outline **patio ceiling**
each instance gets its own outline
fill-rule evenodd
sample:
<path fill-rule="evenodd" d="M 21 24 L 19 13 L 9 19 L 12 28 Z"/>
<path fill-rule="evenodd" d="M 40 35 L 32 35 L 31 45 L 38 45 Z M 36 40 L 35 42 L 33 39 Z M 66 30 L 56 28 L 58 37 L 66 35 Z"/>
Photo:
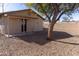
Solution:
<path fill-rule="evenodd" d="M 14 19 L 39 19 L 37 17 L 27 16 L 23 16 L 13 15 L 9 15 L 8 14 L 9 18 Z"/>

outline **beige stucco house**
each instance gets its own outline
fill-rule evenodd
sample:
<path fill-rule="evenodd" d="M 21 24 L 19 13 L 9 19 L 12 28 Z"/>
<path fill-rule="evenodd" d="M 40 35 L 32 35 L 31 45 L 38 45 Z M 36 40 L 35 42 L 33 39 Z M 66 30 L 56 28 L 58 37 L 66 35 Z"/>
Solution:
<path fill-rule="evenodd" d="M 39 31 L 43 30 L 43 21 L 41 17 L 41 15 L 40 17 L 37 13 L 30 9 L 26 9 L 28 10 L 24 10 L 14 11 L 10 12 L 0 13 L 0 33 L 5 35 L 6 36 L 12 36 L 21 35 L 25 34 L 29 32 Z"/>

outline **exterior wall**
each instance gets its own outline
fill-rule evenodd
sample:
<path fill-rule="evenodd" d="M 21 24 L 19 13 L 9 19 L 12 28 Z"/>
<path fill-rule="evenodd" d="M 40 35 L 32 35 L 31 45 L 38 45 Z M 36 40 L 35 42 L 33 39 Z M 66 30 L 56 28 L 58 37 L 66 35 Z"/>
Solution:
<path fill-rule="evenodd" d="M 1 17 L 0 20 L 0 32 L 1 34 L 5 34 L 7 31 L 7 21 L 6 23 L 7 17 Z"/>
<path fill-rule="evenodd" d="M 31 32 L 44 30 L 43 29 L 42 23 L 43 24 L 41 19 L 29 19 L 31 20 L 27 20 L 27 32 Z M 10 35 L 17 34 L 23 34 L 23 32 L 21 32 L 21 23 L 20 19 L 9 19 L 9 33 Z"/>
<path fill-rule="evenodd" d="M 9 34 L 11 35 L 16 34 L 20 34 L 21 32 L 21 23 L 19 19 L 13 19 L 9 18 L 9 23 L 8 21 L 9 26 L 8 24 L 9 30 Z"/>
<path fill-rule="evenodd" d="M 43 19 L 42 21 L 39 17 L 39 19 L 33 19 L 27 20 L 27 32 L 39 31 L 43 30 Z"/>
<path fill-rule="evenodd" d="M 22 34 L 24 32 L 21 32 L 21 23 L 20 19 L 9 19 L 8 25 L 9 23 L 8 27 L 9 27 L 8 31 L 9 29 L 9 33 L 10 35 L 17 34 Z M 43 28 L 42 24 L 43 24 L 41 19 L 40 18 L 38 19 L 33 19 L 27 20 L 27 32 L 30 32 L 43 30 Z"/>

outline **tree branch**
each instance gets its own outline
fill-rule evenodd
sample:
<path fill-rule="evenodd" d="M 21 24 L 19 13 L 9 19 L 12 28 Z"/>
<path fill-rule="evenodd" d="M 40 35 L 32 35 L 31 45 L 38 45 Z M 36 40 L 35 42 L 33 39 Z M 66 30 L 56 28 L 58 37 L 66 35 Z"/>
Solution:
<path fill-rule="evenodd" d="M 53 15 L 52 22 L 56 23 L 55 22 L 57 17 L 59 13 L 59 6 L 55 3 L 56 4 L 52 3 L 53 9 Z"/>
<path fill-rule="evenodd" d="M 50 4 L 50 6 L 51 12 L 49 17 L 51 18 L 53 15 L 53 11 L 52 4 Z"/>
<path fill-rule="evenodd" d="M 48 19 L 49 21 L 50 23 L 51 21 L 49 16 L 48 16 L 46 11 L 44 10 L 42 5 L 40 3 L 39 5 L 44 12 L 44 13 Z"/>
<path fill-rule="evenodd" d="M 60 18 L 65 12 L 66 11 L 62 11 L 60 15 L 59 16 L 56 21 L 58 21 Z"/>
<path fill-rule="evenodd" d="M 61 13 L 57 19 L 56 21 L 58 21 L 64 13 L 68 12 L 69 11 L 73 11 L 74 8 L 76 4 L 74 4 L 70 9 L 66 10 L 65 10 L 62 12 Z"/>

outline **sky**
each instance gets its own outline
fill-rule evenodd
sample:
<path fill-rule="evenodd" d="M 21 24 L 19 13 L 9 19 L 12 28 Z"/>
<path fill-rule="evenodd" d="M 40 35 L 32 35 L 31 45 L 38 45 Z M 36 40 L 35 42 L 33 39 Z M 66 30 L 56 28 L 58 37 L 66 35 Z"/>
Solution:
<path fill-rule="evenodd" d="M 4 12 L 10 11 L 14 11 L 19 10 L 28 9 L 28 7 L 21 3 L 5 3 L 4 6 Z M 2 4 L 0 4 L 0 12 L 2 12 Z"/>
<path fill-rule="evenodd" d="M 76 13 L 71 16 L 73 16 L 73 20 L 77 21 L 78 20 L 79 22 L 79 13 Z"/>
<path fill-rule="evenodd" d="M 73 21 L 71 20 L 78 21 L 79 21 L 79 13 L 73 13 L 71 17 L 73 18 L 69 20 Z M 63 15 L 60 19 L 61 22 L 63 19 L 64 16 L 65 18 L 65 15 Z"/>
<path fill-rule="evenodd" d="M 10 11 L 14 11 L 19 10 L 27 9 L 29 8 L 22 3 L 5 3 L 4 6 L 4 12 Z M 79 21 L 79 13 L 76 13 L 72 15 L 73 19 L 71 20 Z M 2 12 L 2 4 L 0 4 L 0 12 Z M 62 18 L 61 17 L 61 19 L 62 19 Z"/>

